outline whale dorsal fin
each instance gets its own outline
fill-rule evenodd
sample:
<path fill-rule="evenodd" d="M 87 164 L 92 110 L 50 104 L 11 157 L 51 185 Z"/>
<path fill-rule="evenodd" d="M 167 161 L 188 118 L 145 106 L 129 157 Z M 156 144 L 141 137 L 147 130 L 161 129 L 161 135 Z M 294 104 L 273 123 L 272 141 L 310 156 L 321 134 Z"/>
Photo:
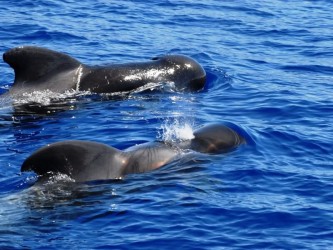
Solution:
<path fill-rule="evenodd" d="M 60 173 L 65 174 L 77 181 L 84 181 L 108 179 L 118 178 L 121 176 L 122 168 L 120 163 L 116 159 L 121 159 L 120 152 L 119 150 L 104 144 L 88 141 L 82 141 L 74 140 L 72 141 L 62 141 L 48 145 L 36 151 L 24 161 L 21 167 L 21 171 L 32 171 L 41 176 L 51 173 L 55 174 Z"/>
<path fill-rule="evenodd" d="M 73 58 L 65 54 L 43 48 L 31 46 L 24 46 L 12 49 L 8 51 L 3 54 L 3 60 L 11 66 L 14 70 L 15 74 L 15 78 L 14 85 L 22 82 L 27 83 L 34 82 L 45 79 L 45 77 L 51 76 L 60 72 L 76 68 L 80 65 L 80 62 Z"/>

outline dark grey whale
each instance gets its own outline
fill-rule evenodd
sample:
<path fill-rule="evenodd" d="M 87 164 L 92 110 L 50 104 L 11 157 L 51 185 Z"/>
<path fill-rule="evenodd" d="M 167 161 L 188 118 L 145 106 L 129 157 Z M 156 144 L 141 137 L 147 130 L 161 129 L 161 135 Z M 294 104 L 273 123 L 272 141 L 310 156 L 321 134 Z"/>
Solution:
<path fill-rule="evenodd" d="M 82 64 L 77 60 L 65 54 L 47 49 L 33 46 L 24 46 L 11 49 L 3 54 L 3 60 L 13 68 L 15 73 L 15 80 L 10 92 L 14 93 L 31 92 L 37 90 L 49 90 L 55 92 L 64 92 L 71 89 L 79 91 L 90 91 L 94 93 L 108 93 L 132 91 L 149 83 L 170 83 L 174 85 L 174 89 L 178 91 L 197 91 L 203 88 L 205 84 L 206 76 L 205 71 L 198 62 L 189 57 L 181 55 L 168 55 L 156 57 L 149 61 L 120 64 L 112 64 L 108 66 L 90 66 Z"/>
<path fill-rule="evenodd" d="M 217 153 L 226 152 L 234 149 L 246 141 L 236 131 L 222 124 L 211 124 L 195 131 L 193 139 L 180 142 L 175 145 L 163 142 L 156 142 L 139 145 L 122 151 L 107 145 L 95 142 L 87 141 L 62 141 L 48 145 L 39 149 L 26 159 L 22 164 L 21 171 L 33 171 L 41 177 L 51 174 L 63 173 L 67 175 L 76 181 L 83 182 L 95 180 L 118 179 L 128 174 L 145 172 L 159 168 L 167 164 L 180 157 L 182 150 L 188 149 L 203 153 Z"/>

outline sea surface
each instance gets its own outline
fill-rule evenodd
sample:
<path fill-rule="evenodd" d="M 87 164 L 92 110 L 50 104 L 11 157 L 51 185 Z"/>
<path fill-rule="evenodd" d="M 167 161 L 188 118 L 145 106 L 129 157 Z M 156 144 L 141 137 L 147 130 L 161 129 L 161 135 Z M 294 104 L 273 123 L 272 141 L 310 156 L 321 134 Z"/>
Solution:
<path fill-rule="evenodd" d="M 72 0 L 0 0 L 0 52 L 22 45 L 36 45 L 65 53 L 89 65 L 103 65 L 113 63 L 144 61 L 156 56 L 171 53 L 188 55 L 194 58 L 205 68 L 208 77 L 205 89 L 196 93 L 181 93 L 153 89 L 115 96 L 68 92 L 61 95 L 46 91 L 27 94 L 22 99 L 13 99 L 6 93 L 14 80 L 14 72 L 5 62 L 0 62 L 0 211 L 0 249 L 333 249 L 333 14 L 333 2 L 329 0 L 300 1 L 218 0 L 193 1 L 189 0 L 148 1 Z M 33 151 L 49 143 L 70 139 L 78 139 L 102 142 L 120 149 L 147 142 L 180 137 L 206 124 L 218 122 L 227 123 L 239 129 L 248 142 L 229 154 L 213 155 L 197 155 L 179 160 L 155 171 L 130 175 L 122 180 L 99 181 L 88 183 L 76 183 L 60 176 L 42 185 L 34 185 L 37 177 L 32 173 L 20 173 L 21 164 Z M 18 104 L 29 104 L 27 109 L 15 108 Z"/>

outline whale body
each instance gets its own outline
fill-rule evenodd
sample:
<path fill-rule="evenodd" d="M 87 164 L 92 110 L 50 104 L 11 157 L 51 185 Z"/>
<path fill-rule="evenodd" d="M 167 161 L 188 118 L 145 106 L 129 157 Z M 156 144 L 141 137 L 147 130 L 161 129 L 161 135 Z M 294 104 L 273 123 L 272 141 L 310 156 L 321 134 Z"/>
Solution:
<path fill-rule="evenodd" d="M 82 63 L 66 54 L 43 48 L 31 46 L 24 46 L 11 49 L 3 54 L 3 60 L 13 68 L 15 73 L 15 80 L 10 92 L 14 93 L 31 92 L 37 90 L 49 90 L 55 92 L 64 92 L 71 89 L 79 91 L 90 91 L 94 93 L 105 93 L 126 92 L 131 91 L 150 83 L 155 83 L 164 84 L 169 83 L 173 85 L 175 90 L 180 91 L 197 91 L 202 89 L 205 85 L 206 75 L 205 71 L 198 62 L 191 58 L 183 55 L 168 55 L 156 57 L 149 61 L 119 64 L 113 64 L 106 66 L 89 66 Z"/>
<path fill-rule="evenodd" d="M 76 181 L 83 182 L 95 180 L 118 179 L 123 177 L 128 174 L 147 172 L 161 167 L 181 157 L 181 150 L 188 149 L 203 153 L 223 153 L 234 149 L 245 141 L 242 136 L 232 129 L 222 124 L 211 124 L 195 131 L 193 139 L 181 142 L 176 145 L 171 145 L 170 143 L 158 142 L 147 143 L 132 147 L 123 151 L 101 143 L 89 141 L 71 140 L 58 142 L 42 147 L 36 151 L 22 163 L 21 171 L 33 171 L 41 177 L 58 173 L 65 174 Z"/>

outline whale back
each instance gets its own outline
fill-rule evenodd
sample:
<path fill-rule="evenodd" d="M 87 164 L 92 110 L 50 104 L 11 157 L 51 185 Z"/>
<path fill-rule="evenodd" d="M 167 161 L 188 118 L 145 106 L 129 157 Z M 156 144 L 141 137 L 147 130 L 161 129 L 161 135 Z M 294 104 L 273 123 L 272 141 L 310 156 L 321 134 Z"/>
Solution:
<path fill-rule="evenodd" d="M 161 167 L 176 159 L 178 154 L 173 148 L 161 142 L 153 142 L 134 146 L 125 151 L 123 155 L 128 159 L 124 163 L 124 168 L 123 173 L 124 175 L 132 173 L 141 173 L 153 170 Z"/>
<path fill-rule="evenodd" d="M 80 66 L 80 62 L 73 58 L 65 54 L 47 49 L 31 46 L 25 46 L 12 49 L 8 51 L 3 54 L 3 60 L 11 66 L 14 70 L 15 74 L 14 87 L 20 85 L 24 85 L 26 87 L 30 85 L 34 85 L 37 83 L 44 82 L 53 77 L 61 72 L 65 72 L 67 71 L 74 70 Z"/>
<path fill-rule="evenodd" d="M 180 91 L 197 91 L 203 89 L 206 81 L 206 72 L 198 62 L 191 58 L 183 55 L 163 55 L 165 56 L 155 57 L 149 61 L 118 64 L 113 64 L 109 66 L 101 67 L 87 67 L 87 69 L 80 80 L 79 87 L 80 90 L 88 90 L 95 93 L 101 93 L 124 92 L 134 90 L 147 84 L 151 84 L 153 83 L 166 85 L 169 83 L 171 88 Z"/>
<path fill-rule="evenodd" d="M 76 181 L 84 181 L 110 179 L 121 178 L 122 172 L 121 164 L 119 164 L 121 155 L 118 150 L 104 144 L 87 141 L 64 141 L 45 146 L 35 152 L 24 161 L 21 168 L 21 171 L 33 171 L 40 176 L 44 176 L 48 174 L 55 174 L 59 173 L 67 175 Z"/>

